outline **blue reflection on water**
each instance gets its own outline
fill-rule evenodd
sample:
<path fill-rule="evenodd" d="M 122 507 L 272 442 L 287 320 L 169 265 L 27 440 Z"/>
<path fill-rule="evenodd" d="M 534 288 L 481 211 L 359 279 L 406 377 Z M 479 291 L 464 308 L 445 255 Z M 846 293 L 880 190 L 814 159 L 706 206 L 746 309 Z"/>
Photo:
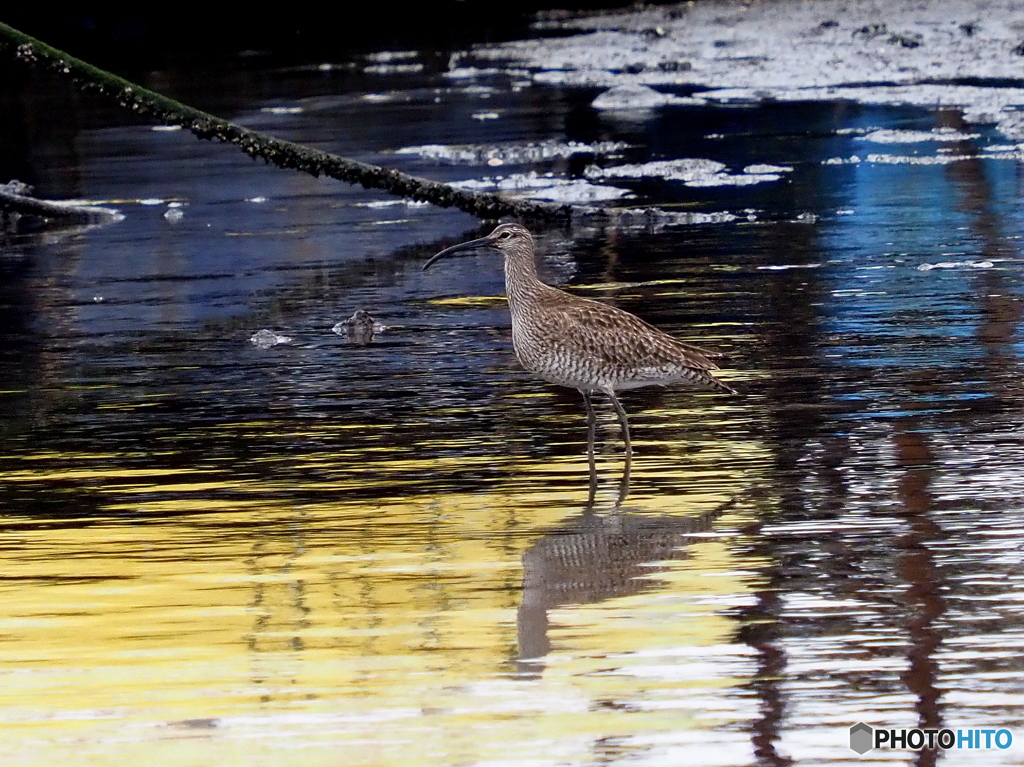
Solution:
<path fill-rule="evenodd" d="M 848 215 L 836 216 L 821 227 L 823 245 L 830 255 L 825 273 L 832 287 L 832 296 L 823 310 L 827 330 L 837 341 L 831 350 L 841 355 L 843 364 L 908 368 L 957 367 L 982 358 L 987 351 L 976 341 L 991 319 L 986 309 L 987 296 L 1020 294 L 1017 245 L 1020 231 L 1004 231 L 1016 221 L 1011 214 L 1017 198 L 1005 193 L 1017 185 L 1018 164 L 1010 160 L 964 159 L 948 164 L 890 164 L 865 160 L 842 168 L 848 176 Z M 937 157 L 936 144 L 880 146 L 886 154 Z M 980 153 L 990 138 L 957 147 L 960 152 Z M 1023 351 L 1019 342 L 1015 346 L 1017 356 Z"/>

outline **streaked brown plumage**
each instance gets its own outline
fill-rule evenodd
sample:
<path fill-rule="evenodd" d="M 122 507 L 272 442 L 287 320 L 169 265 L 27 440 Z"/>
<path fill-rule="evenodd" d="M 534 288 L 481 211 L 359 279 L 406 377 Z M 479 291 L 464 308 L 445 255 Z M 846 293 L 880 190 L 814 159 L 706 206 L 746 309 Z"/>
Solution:
<path fill-rule="evenodd" d="M 488 236 L 445 249 L 428 260 L 424 269 L 443 257 L 459 251 L 488 247 L 500 251 L 505 257 L 506 290 L 511 314 L 513 345 L 518 359 L 524 368 L 553 383 L 578 389 L 582 393 L 588 416 L 588 453 L 593 455 L 597 419 L 590 398 L 595 391 L 609 396 L 620 420 L 628 460 L 632 453 L 627 416 L 614 392 L 643 386 L 681 383 L 698 388 L 736 394 L 733 389 L 712 375 L 717 366 L 710 358 L 716 355 L 675 339 L 629 313 L 597 301 L 575 296 L 541 282 L 536 273 L 533 238 L 528 230 L 519 224 L 501 224 Z"/>

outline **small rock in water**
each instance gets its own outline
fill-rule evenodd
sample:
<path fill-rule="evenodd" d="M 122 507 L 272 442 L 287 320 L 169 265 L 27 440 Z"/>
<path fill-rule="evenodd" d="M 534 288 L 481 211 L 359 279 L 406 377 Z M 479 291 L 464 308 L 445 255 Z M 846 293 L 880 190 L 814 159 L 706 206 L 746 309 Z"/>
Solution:
<path fill-rule="evenodd" d="M 13 179 L 5 184 L 0 184 L 0 189 L 9 193 L 24 196 L 32 197 L 35 193 L 34 187 L 16 179 Z"/>
<path fill-rule="evenodd" d="M 167 726 L 198 730 L 215 729 L 220 726 L 220 720 L 216 718 L 196 718 L 173 721 L 168 723 Z"/>
<path fill-rule="evenodd" d="M 362 345 L 367 344 L 373 340 L 374 335 L 383 332 L 387 328 L 362 309 L 355 312 L 351 318 L 339 322 L 332 327 L 333 332 L 346 338 L 351 342 Z"/>
<path fill-rule="evenodd" d="M 652 109 L 667 105 L 673 101 L 673 97 L 668 94 L 661 93 L 652 88 L 642 85 L 619 85 L 611 88 L 596 97 L 591 105 L 594 109 L 603 110 L 641 110 Z"/>
<path fill-rule="evenodd" d="M 279 344 L 290 343 L 293 338 L 277 334 L 277 333 L 266 329 L 262 329 L 249 338 L 252 344 L 261 349 L 267 349 Z"/>
<path fill-rule="evenodd" d="M 182 208 L 182 204 L 177 202 L 173 202 L 168 205 L 168 209 L 164 212 L 164 219 L 171 223 L 175 223 L 182 220 L 184 216 L 184 212 Z"/>
<path fill-rule="evenodd" d="M 852 37 L 866 40 L 870 40 L 888 33 L 888 29 L 886 23 L 874 23 L 860 27 L 852 33 Z"/>
<path fill-rule="evenodd" d="M 919 47 L 922 43 L 923 37 L 919 34 L 915 33 L 905 34 L 901 34 L 897 33 L 890 36 L 886 41 L 893 45 L 899 45 L 905 48 L 914 48 Z"/>

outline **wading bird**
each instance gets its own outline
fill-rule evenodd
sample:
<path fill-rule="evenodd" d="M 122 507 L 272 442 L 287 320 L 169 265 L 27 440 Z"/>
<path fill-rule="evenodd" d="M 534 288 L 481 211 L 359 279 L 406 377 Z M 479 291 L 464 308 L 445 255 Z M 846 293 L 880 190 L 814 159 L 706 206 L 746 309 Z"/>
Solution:
<path fill-rule="evenodd" d="M 573 295 L 543 283 L 537 276 L 533 239 L 529 231 L 518 223 L 499 224 L 489 235 L 444 249 L 427 260 L 424 270 L 442 258 L 458 252 L 481 248 L 493 248 L 503 254 L 507 297 L 511 314 L 513 347 L 523 368 L 550 382 L 580 390 L 588 417 L 588 452 L 592 468 L 596 434 L 596 417 L 591 398 L 596 391 L 608 396 L 617 412 L 625 445 L 627 478 L 632 452 L 628 418 L 615 392 L 644 386 L 678 384 L 731 394 L 736 391 L 712 375 L 718 366 L 710 359 L 714 354 L 678 340 L 629 313 L 606 304 Z"/>

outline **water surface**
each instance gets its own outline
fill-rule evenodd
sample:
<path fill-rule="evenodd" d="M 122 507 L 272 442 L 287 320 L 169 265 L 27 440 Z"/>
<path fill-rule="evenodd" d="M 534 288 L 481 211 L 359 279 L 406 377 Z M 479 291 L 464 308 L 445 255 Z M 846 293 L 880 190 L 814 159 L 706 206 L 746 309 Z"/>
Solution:
<path fill-rule="evenodd" d="M 453 82 L 430 71 L 377 75 L 249 67 L 222 77 L 238 86 L 201 105 L 278 136 L 447 181 L 532 171 L 579 175 L 593 158 L 573 156 L 510 167 L 447 163 L 396 150 L 429 144 L 507 147 L 542 141 L 622 142 L 620 163 L 700 156 L 738 170 L 757 163 L 792 167 L 777 183 L 703 188 L 650 180 L 630 184 L 636 207 L 658 202 L 666 212 L 536 230 L 547 280 L 632 311 L 681 338 L 727 353 L 723 374 L 741 397 L 656 388 L 625 393 L 636 449 L 629 498 L 616 506 L 623 459 L 613 409 L 601 403 L 596 495 L 589 504 L 585 419 L 578 393 L 535 381 L 514 362 L 499 257 L 486 251 L 420 269 L 433 251 L 488 230 L 470 217 L 268 167 L 185 134 L 120 123 L 88 100 L 74 106 L 76 119 L 14 149 L 42 194 L 106 201 L 126 214 L 123 223 L 91 230 L 6 236 L 0 268 L 0 547 L 0 710 L 4 764 L 511 764 L 846 764 L 850 725 L 1011 729 L 1014 747 L 970 754 L 979 764 L 1020 762 L 1024 547 L 1021 406 L 1021 176 L 1017 160 L 984 156 L 1001 138 L 985 132 L 958 142 L 865 146 L 870 131 L 963 128 L 955 113 L 835 104 L 679 107 L 625 117 L 591 110 L 592 93 L 524 84 L 512 74 Z M 330 329 L 361 307 L 387 327 L 368 344 L 353 344 Z M 933 752 L 871 751 L 872 758 L 932 764 Z M 249 341 L 262 328 L 291 340 L 263 350 Z M 41 96 L 29 87 L 13 103 L 26 113 Z M 162 87 L 189 102 L 188 87 L 169 77 Z"/>

